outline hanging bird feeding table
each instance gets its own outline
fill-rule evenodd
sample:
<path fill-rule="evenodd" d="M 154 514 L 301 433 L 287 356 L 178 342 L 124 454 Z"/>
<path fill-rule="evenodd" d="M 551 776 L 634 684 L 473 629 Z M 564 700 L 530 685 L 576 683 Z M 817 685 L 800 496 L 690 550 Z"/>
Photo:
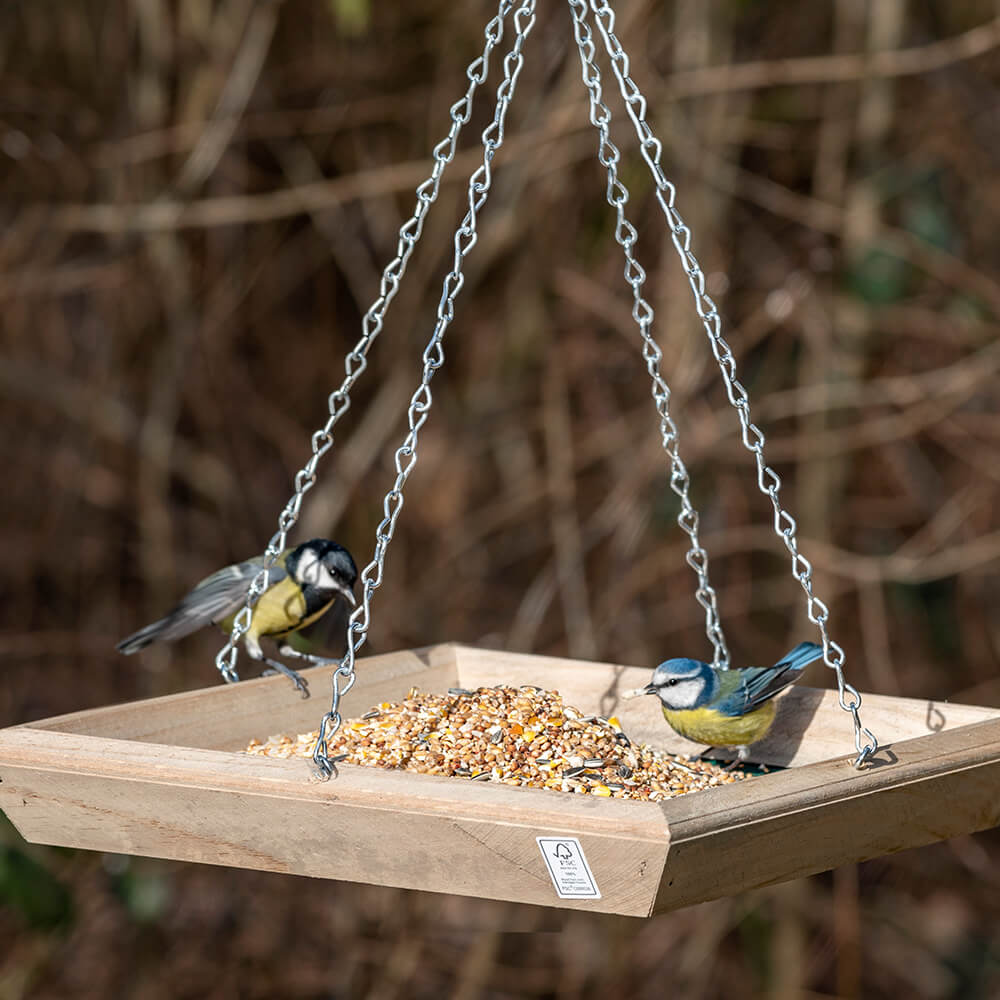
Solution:
<path fill-rule="evenodd" d="M 343 764 L 332 782 L 308 781 L 305 761 L 249 756 L 242 751 L 253 734 L 314 729 L 314 707 L 290 693 L 285 678 L 271 677 L 73 714 L 0 731 L 0 807 L 30 842 L 192 861 L 636 916 L 645 916 L 1000 824 L 1000 711 L 876 695 L 865 697 L 867 716 L 885 741 L 878 765 L 858 771 L 844 751 L 843 716 L 835 692 L 796 687 L 784 695 L 774 728 L 754 757 L 784 770 L 656 803 L 602 798 Z M 507 653 L 446 644 L 362 659 L 352 699 L 360 707 L 403 698 L 411 686 L 430 691 L 506 684 L 544 686 L 585 712 L 613 711 L 633 738 L 670 752 L 689 752 L 692 747 L 665 726 L 654 698 L 617 701 L 619 693 L 648 680 L 649 669 Z M 597 894 L 560 896 L 537 838 L 564 844 L 586 861 Z M 308 674 L 312 685 L 332 672 L 318 667 Z"/>
<path fill-rule="evenodd" d="M 468 209 L 455 234 L 453 266 L 444 280 L 435 328 L 424 353 L 422 377 L 407 410 L 408 433 L 395 453 L 396 479 L 386 496 L 372 559 L 360 575 L 362 595 L 348 623 L 345 659 L 308 671 L 312 686 L 330 682 L 333 701 L 320 726 L 313 762 L 323 781 L 310 781 L 306 763 L 245 754 L 250 739 L 275 732 L 300 733 L 314 729 L 312 702 L 290 696 L 284 678 L 266 678 L 49 719 L 0 731 L 0 806 L 28 841 L 641 916 L 1000 825 L 1000 710 L 866 695 L 863 724 L 860 693 L 844 677 L 844 652 L 829 635 L 829 609 L 813 592 L 812 567 L 797 546 L 796 523 L 780 500 L 781 480 L 764 459 L 765 436 L 750 419 L 750 403 L 682 219 L 626 55 L 614 33 L 614 16 L 607 0 L 567 0 L 586 90 L 635 318 L 683 530 L 715 667 L 729 668 L 729 654 L 674 425 L 642 269 L 634 254 L 637 233 L 625 215 L 629 193 L 618 175 L 619 152 L 610 139 L 611 112 L 603 100 L 593 24 L 603 43 L 726 391 L 757 471 L 757 486 L 773 508 L 775 532 L 787 551 L 837 689 L 791 688 L 782 698 L 777 720 L 752 759 L 781 770 L 660 801 L 603 798 L 344 764 L 330 750 L 348 690 L 358 707 L 403 699 L 412 686 L 426 692 L 528 684 L 556 692 L 583 712 L 617 715 L 627 735 L 664 751 L 687 753 L 692 747 L 666 727 L 655 699 L 620 700 L 623 693 L 647 683 L 651 669 L 497 652 L 450 644 L 357 659 L 367 637 L 372 605 L 432 401 L 430 382 L 444 362 L 443 337 L 455 315 L 465 256 L 476 244 L 478 215 L 490 196 L 493 158 L 503 144 L 506 115 L 523 63 L 523 45 L 535 21 L 535 0 L 503 0 L 486 28 L 483 53 L 468 67 L 466 95 L 451 107 L 451 129 L 434 151 L 433 172 L 418 188 L 414 215 L 400 228 L 397 254 L 384 270 L 378 298 L 364 318 L 361 337 L 345 359 L 345 379 L 329 398 L 329 420 L 312 436 L 312 455 L 301 471 L 217 665 L 225 680 L 235 682 L 238 649 L 274 561 L 282 550 L 367 360 L 448 166 L 493 52 L 510 26 L 515 37 L 503 60 L 493 120 L 482 133 L 483 161 L 468 182 Z M 853 726 L 853 750 L 844 738 L 848 718 Z"/>

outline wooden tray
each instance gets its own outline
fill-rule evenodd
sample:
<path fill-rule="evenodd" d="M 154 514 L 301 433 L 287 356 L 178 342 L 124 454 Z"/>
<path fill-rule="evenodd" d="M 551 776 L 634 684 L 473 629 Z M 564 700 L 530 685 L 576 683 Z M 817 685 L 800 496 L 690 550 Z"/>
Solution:
<path fill-rule="evenodd" d="M 329 668 L 308 672 L 313 698 L 302 701 L 283 677 L 261 679 L 77 713 L 0 731 L 0 807 L 31 842 L 226 865 L 638 916 L 652 914 L 1000 824 L 1000 710 L 865 695 L 863 718 L 886 746 L 876 767 L 855 771 L 851 719 L 839 709 L 834 692 L 795 687 L 783 696 L 775 727 L 755 757 L 787 770 L 655 804 L 575 795 L 345 765 L 336 780 L 310 781 L 307 762 L 246 756 L 240 752 L 252 736 L 313 731 L 326 706 Z M 652 697 L 618 702 L 618 692 L 647 683 L 649 669 L 496 652 L 449 644 L 362 659 L 344 716 L 360 715 L 378 701 L 399 699 L 412 686 L 442 694 L 448 687 L 530 683 L 560 691 L 567 702 L 588 713 L 617 714 L 629 736 L 668 750 L 691 752 L 693 747 L 667 728 Z M 537 838 L 576 838 L 590 868 L 600 898 L 560 899 Z"/>

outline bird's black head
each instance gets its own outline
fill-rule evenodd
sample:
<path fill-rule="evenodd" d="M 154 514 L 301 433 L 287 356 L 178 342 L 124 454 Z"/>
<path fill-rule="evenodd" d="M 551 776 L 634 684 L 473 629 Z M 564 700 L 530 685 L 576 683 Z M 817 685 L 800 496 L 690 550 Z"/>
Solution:
<path fill-rule="evenodd" d="M 340 594 L 353 607 L 356 603 L 352 590 L 358 575 L 354 560 L 346 549 L 336 543 L 326 539 L 312 539 L 296 547 L 286 558 L 286 568 L 291 577 L 304 588 L 310 588 L 322 595 Z"/>

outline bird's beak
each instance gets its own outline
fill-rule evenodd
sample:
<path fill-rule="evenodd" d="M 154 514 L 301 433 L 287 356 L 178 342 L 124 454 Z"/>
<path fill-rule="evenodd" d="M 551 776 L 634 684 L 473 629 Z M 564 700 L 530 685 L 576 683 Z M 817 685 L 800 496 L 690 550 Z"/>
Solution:
<path fill-rule="evenodd" d="M 356 607 L 356 599 L 351 589 L 343 585 L 339 585 L 337 589 L 340 594 L 342 595 L 352 608 Z"/>
<path fill-rule="evenodd" d="M 654 684 L 651 683 L 640 689 L 639 689 L 642 694 L 648 695 L 653 694 L 657 694 L 657 689 Z"/>

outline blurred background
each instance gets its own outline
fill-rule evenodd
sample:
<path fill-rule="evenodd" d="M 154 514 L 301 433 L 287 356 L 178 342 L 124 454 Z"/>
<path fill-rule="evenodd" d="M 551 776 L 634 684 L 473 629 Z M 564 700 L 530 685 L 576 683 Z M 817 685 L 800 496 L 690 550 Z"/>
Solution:
<path fill-rule="evenodd" d="M 216 683 L 214 633 L 124 659 L 113 647 L 214 568 L 262 550 L 301 466 L 414 201 L 496 8 L 488 3 L 254 0 L 37 0 L 0 6 L 0 450 L 4 465 L 0 725 Z M 617 23 L 670 175 L 790 507 L 852 680 L 861 690 L 1000 706 L 1000 278 L 1000 5 L 994 0 L 828 0 L 807 4 L 736 0 L 630 0 Z M 539 12 L 456 313 L 384 579 L 373 603 L 372 653 L 448 640 L 652 666 L 669 655 L 709 656 L 634 323 L 566 4 L 544 3 Z M 640 922 L 274 875 L 30 847 L 6 824 L 0 842 L 0 997 L 733 997 L 994 997 L 1000 994 L 1000 836 L 994 831 Z M 734 661 L 767 663 L 813 631 L 729 406 L 627 119 L 607 84 L 655 327 Z M 419 371 L 498 79 L 497 57 L 421 240 L 293 539 L 329 535 L 367 563 Z M 312 637 L 321 651 L 338 643 L 329 627 Z M 821 664 L 807 683 L 832 683 Z"/>

